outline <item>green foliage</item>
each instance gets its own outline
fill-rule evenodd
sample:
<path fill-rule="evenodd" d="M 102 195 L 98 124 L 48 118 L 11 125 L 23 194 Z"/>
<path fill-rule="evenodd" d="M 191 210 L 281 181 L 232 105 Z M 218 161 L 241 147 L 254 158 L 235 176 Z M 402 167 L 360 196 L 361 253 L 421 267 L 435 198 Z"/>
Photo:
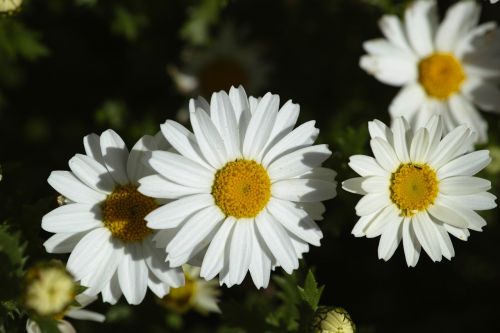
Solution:
<path fill-rule="evenodd" d="M 33 61 L 49 54 L 49 50 L 41 43 L 39 34 L 27 28 L 20 22 L 12 18 L 0 18 L 0 58 L 6 57 L 7 58 L 13 60 L 20 58 Z"/>
<path fill-rule="evenodd" d="M 218 22 L 221 12 L 228 4 L 228 0 L 201 0 L 198 5 L 189 8 L 188 13 L 188 18 L 181 29 L 180 34 L 183 39 L 194 45 L 207 45 L 211 40 L 210 33 L 210 29 L 214 24 Z"/>
<path fill-rule="evenodd" d="M 364 2 L 370 5 L 377 7 L 383 12 L 389 14 L 402 14 L 404 10 L 404 8 L 413 0 L 361 0 Z"/>
<path fill-rule="evenodd" d="M 114 16 L 111 25 L 111 31 L 115 34 L 123 37 L 129 41 L 132 42 L 136 41 L 142 29 L 143 29 L 148 25 L 148 21 L 147 17 L 139 13 L 136 13 L 118 4 L 114 9 Z"/>
<path fill-rule="evenodd" d="M 95 112 L 95 119 L 97 124 L 103 127 L 109 127 L 117 129 L 122 129 L 128 116 L 128 111 L 126 106 L 123 101 L 115 100 L 108 100 L 101 105 Z"/>

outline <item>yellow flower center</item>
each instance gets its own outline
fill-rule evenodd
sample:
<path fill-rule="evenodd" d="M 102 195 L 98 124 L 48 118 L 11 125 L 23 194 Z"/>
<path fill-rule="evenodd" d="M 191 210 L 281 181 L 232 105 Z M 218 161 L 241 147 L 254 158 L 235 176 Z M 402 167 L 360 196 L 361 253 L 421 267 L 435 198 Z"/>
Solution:
<path fill-rule="evenodd" d="M 212 188 L 212 194 L 218 207 L 228 216 L 232 216 L 238 218 L 248 218 L 257 216 L 267 203 L 270 197 L 271 191 L 271 183 L 267 172 L 262 165 L 254 161 L 241 159 L 230 162 L 216 172 L 214 182 Z"/>
<path fill-rule="evenodd" d="M 426 209 L 429 205 L 433 204 L 438 192 L 438 180 L 435 171 L 425 164 L 417 164 L 409 163 L 400 165 L 397 171 L 392 174 L 390 190 L 391 194 L 391 200 L 400 208 L 402 216 L 412 216 L 418 212 Z"/>
<path fill-rule="evenodd" d="M 440 99 L 446 99 L 451 95 L 459 90 L 466 77 L 461 64 L 452 54 L 446 53 L 436 53 L 420 61 L 418 66 L 419 72 L 419 81 L 428 95 Z"/>
<path fill-rule="evenodd" d="M 194 297 L 196 293 L 197 287 L 195 280 L 191 278 L 188 274 L 185 274 L 185 285 L 181 287 L 177 288 L 172 288 L 169 293 L 163 299 L 163 304 L 168 308 L 180 313 L 183 313 L 189 310 L 194 300 Z"/>
<path fill-rule="evenodd" d="M 144 217 L 158 206 L 154 199 L 143 195 L 137 191 L 137 187 L 132 185 L 118 185 L 115 189 L 106 199 L 102 205 L 103 219 L 103 223 L 111 232 L 113 236 L 125 242 L 131 242 L 140 241 L 150 234 L 151 230 L 146 225 Z"/>

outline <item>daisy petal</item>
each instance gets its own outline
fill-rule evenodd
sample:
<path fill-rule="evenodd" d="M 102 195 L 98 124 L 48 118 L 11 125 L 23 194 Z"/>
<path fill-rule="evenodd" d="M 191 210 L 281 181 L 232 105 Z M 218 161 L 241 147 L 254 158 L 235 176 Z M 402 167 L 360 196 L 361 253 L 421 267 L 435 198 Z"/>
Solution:
<path fill-rule="evenodd" d="M 137 305 L 141 303 L 145 296 L 147 290 L 148 276 L 148 269 L 144 259 L 145 257 L 142 248 L 139 244 L 133 243 L 127 245 L 123 256 L 118 266 L 118 279 L 120 287 L 129 304 Z"/>
<path fill-rule="evenodd" d="M 103 165 L 105 165 L 104 159 L 101 151 L 100 142 L 100 138 L 97 134 L 93 133 L 84 137 L 83 142 L 86 155 L 92 158 Z"/>
<path fill-rule="evenodd" d="M 421 163 L 427 161 L 427 155 L 429 148 L 429 134 L 426 128 L 420 128 L 416 133 L 411 143 L 410 152 L 410 158 L 412 162 Z"/>
<path fill-rule="evenodd" d="M 365 179 L 365 177 L 354 177 L 356 178 L 351 178 L 343 182 L 342 183 L 342 188 L 347 191 L 353 193 L 364 195 L 368 193 L 362 188 L 362 184 Z"/>
<path fill-rule="evenodd" d="M 392 220 L 386 227 L 379 241 L 378 254 L 379 259 L 383 259 L 385 261 L 389 260 L 392 257 L 400 242 L 402 237 L 402 233 L 401 230 L 402 226 L 401 221 Z"/>
<path fill-rule="evenodd" d="M 268 147 L 272 147 L 283 138 L 291 132 L 297 121 L 299 114 L 300 109 L 299 105 L 294 103 L 289 99 L 281 108 L 276 116 L 276 120 L 270 135 L 267 144 Z"/>
<path fill-rule="evenodd" d="M 465 195 L 440 195 L 444 198 L 453 202 L 456 206 L 463 207 L 473 210 L 487 210 L 495 208 L 497 206 L 495 202 L 496 198 L 493 194 L 486 192 L 480 192 L 475 194 Z"/>
<path fill-rule="evenodd" d="M 412 220 L 412 225 L 418 240 L 422 246 L 425 251 L 433 261 L 441 261 L 442 255 L 440 246 L 439 241 L 435 233 L 431 224 L 434 223 L 426 212 L 415 215 Z"/>
<path fill-rule="evenodd" d="M 406 262 L 409 267 L 413 267 L 417 264 L 420 254 L 421 245 L 418 241 L 412 226 L 412 222 L 409 218 L 405 218 L 403 222 L 402 233 L 403 244 Z"/>
<path fill-rule="evenodd" d="M 454 210 L 447 206 L 442 203 L 442 201 L 435 204 L 431 206 L 427 209 L 430 214 L 435 218 L 444 223 L 452 225 L 458 228 L 466 228 L 468 224 L 464 217 L 463 217 L 458 213 Z"/>
<path fill-rule="evenodd" d="M 404 28 L 400 20 L 397 16 L 389 15 L 384 15 L 378 22 L 380 28 L 385 37 L 393 44 L 399 48 L 409 53 L 413 53 L 409 45 Z"/>
<path fill-rule="evenodd" d="M 466 99 L 460 94 L 454 94 L 449 100 L 450 109 L 453 116 L 456 120 L 458 124 L 462 124 L 467 125 L 470 129 L 476 133 L 477 137 L 476 142 L 479 143 L 483 143 L 487 141 L 487 130 L 488 126 L 487 122 L 483 119 L 476 108 Z"/>
<path fill-rule="evenodd" d="M 432 167 L 437 170 L 448 162 L 456 157 L 458 152 L 463 148 L 465 141 L 470 134 L 470 130 L 465 126 L 459 126 L 449 133 L 440 141 L 438 146 L 432 155 L 430 155 L 428 159 Z"/>
<path fill-rule="evenodd" d="M 67 253 L 72 251 L 77 244 L 88 232 L 81 232 L 79 233 L 59 233 L 55 234 L 45 241 L 43 245 L 48 253 Z"/>
<path fill-rule="evenodd" d="M 126 168 L 129 152 L 123 140 L 117 133 L 110 129 L 102 133 L 100 139 L 101 150 L 104 158 L 105 164 L 110 174 L 117 183 L 124 185 L 129 183 L 129 179 L 127 175 Z"/>
<path fill-rule="evenodd" d="M 457 158 L 454 160 L 449 162 L 439 169 L 436 176 L 440 179 L 456 176 L 473 176 L 487 166 L 491 161 L 488 150 L 483 150 L 479 151 L 475 151 Z"/>
<path fill-rule="evenodd" d="M 230 246 L 229 267 L 229 285 L 240 284 L 243 280 L 248 270 L 250 263 L 253 249 L 252 248 L 253 243 L 254 223 L 254 219 L 238 219 L 232 233 Z"/>
<path fill-rule="evenodd" d="M 370 141 L 370 144 L 376 160 L 386 171 L 391 172 L 395 171 L 400 164 L 400 162 L 392 146 L 386 141 L 380 137 L 376 137 Z"/>
<path fill-rule="evenodd" d="M 136 143 L 131 150 L 127 162 L 127 174 L 130 180 L 130 183 L 137 186 L 139 179 L 151 174 L 152 173 L 150 169 L 146 164 L 144 160 L 150 156 L 150 151 L 157 149 L 156 145 L 155 140 L 152 136 L 146 135 L 141 138 Z"/>
<path fill-rule="evenodd" d="M 487 191 L 491 188 L 491 182 L 482 178 L 466 176 L 457 176 L 444 179 L 440 181 L 439 189 L 443 194 L 454 195 L 465 195 L 477 193 Z"/>
<path fill-rule="evenodd" d="M 175 199 L 190 195 L 197 194 L 201 192 L 210 193 L 210 189 L 206 189 L 203 191 L 198 188 L 189 187 L 177 184 L 170 181 L 159 175 L 152 175 L 143 178 L 138 181 L 140 185 L 138 189 L 139 192 L 147 196 L 155 198 L 171 199 Z"/>
<path fill-rule="evenodd" d="M 402 163 L 406 163 L 410 161 L 410 157 L 408 151 L 408 145 L 409 145 L 407 137 L 408 137 L 408 131 L 409 126 L 405 119 L 401 117 L 397 117 L 399 118 L 394 119 L 393 127 L 394 139 L 394 149 L 398 158 Z"/>
<path fill-rule="evenodd" d="M 169 293 L 170 289 L 170 286 L 157 278 L 150 271 L 148 279 L 148 286 L 151 290 L 157 297 L 162 298 Z"/>
<path fill-rule="evenodd" d="M 383 83 L 393 86 L 402 86 L 417 79 L 417 71 L 415 65 L 411 60 L 394 56 L 373 56 L 365 55 L 360 58 L 360 67 Z"/>
<path fill-rule="evenodd" d="M 465 96 L 475 104 L 485 111 L 492 111 L 500 114 L 500 91 L 494 83 L 489 82 L 485 80 L 474 77 L 469 77 L 464 83 L 462 87 L 462 91 Z"/>
<path fill-rule="evenodd" d="M 300 202 L 310 202 L 327 200 L 336 196 L 336 191 L 335 187 L 332 183 L 314 179 L 288 179 L 278 181 L 272 184 L 271 195 L 278 198 L 291 201 Z"/>
<path fill-rule="evenodd" d="M 420 57 L 424 57 L 430 54 L 434 51 L 434 43 L 433 38 L 437 25 L 437 5 L 435 1 L 414 1 L 405 11 L 405 29 L 410 43 L 413 49 Z"/>
<path fill-rule="evenodd" d="M 102 295 L 103 301 L 111 304 L 115 304 L 120 298 L 122 296 L 122 292 L 118 281 L 118 272 L 115 272 L 113 276 L 110 280 L 105 286 L 102 291 Z"/>
<path fill-rule="evenodd" d="M 72 203 L 74 204 L 63 205 L 51 211 L 42 218 L 42 228 L 47 231 L 55 233 L 61 232 L 70 233 L 76 233 L 92 229 L 103 226 L 101 210 L 95 205 Z"/>
<path fill-rule="evenodd" d="M 226 92 L 222 91 L 212 95 L 210 107 L 211 113 L 211 118 L 214 124 L 221 136 L 227 152 L 227 160 L 233 160 L 241 156 L 240 147 L 240 138 L 237 125 L 237 119 L 231 103 L 229 97 Z"/>
<path fill-rule="evenodd" d="M 387 176 L 388 174 L 373 157 L 362 155 L 354 155 L 349 158 L 350 162 L 348 164 L 351 168 L 362 177 L 369 176 Z"/>
<path fill-rule="evenodd" d="M 264 210 L 257 217 L 255 222 L 258 230 L 265 242 L 267 246 L 281 267 L 289 274 L 295 269 L 298 268 L 298 259 L 292 244 L 286 232 L 280 224 L 268 213 Z"/>
<path fill-rule="evenodd" d="M 378 214 L 373 216 L 375 217 L 365 226 L 364 232 L 367 238 L 371 238 L 376 237 L 385 232 L 387 226 L 391 224 L 400 224 L 403 218 L 400 215 L 398 210 L 392 205 L 380 210 Z"/>
<path fill-rule="evenodd" d="M 227 246 L 229 246 L 229 240 L 232 234 L 233 229 L 236 223 L 236 219 L 233 217 L 227 217 L 221 226 L 212 240 L 208 248 L 201 266 L 200 276 L 208 280 L 209 280 L 216 276 L 220 271 L 224 265 L 225 261 L 229 262 L 229 258 L 224 258 L 224 251 Z"/>
<path fill-rule="evenodd" d="M 253 242 L 252 248 L 254 249 L 249 267 L 250 274 L 255 285 L 258 289 L 263 288 L 267 288 L 269 283 L 270 277 L 272 255 L 256 228 L 253 229 L 254 233 L 252 238 Z"/>
<path fill-rule="evenodd" d="M 475 2 L 459 2 L 449 8 L 443 21 L 439 27 L 436 34 L 436 47 L 438 51 L 445 52 L 453 52 L 455 49 L 458 43 L 471 29 L 477 25 L 479 18 L 480 8 Z"/>
<path fill-rule="evenodd" d="M 68 171 L 53 171 L 49 177 L 48 182 L 56 191 L 60 193 L 65 197 L 74 202 L 81 203 L 90 204 L 94 204 L 102 201 L 106 198 L 106 194 L 105 194 L 100 191 L 96 191 L 92 189 L 85 185 L 70 172 Z"/>
<path fill-rule="evenodd" d="M 106 194 L 112 192 L 115 184 L 108 171 L 105 167 L 90 157 L 82 154 L 77 154 L 69 160 L 69 166 L 72 172 L 86 185 L 95 190 Z"/>

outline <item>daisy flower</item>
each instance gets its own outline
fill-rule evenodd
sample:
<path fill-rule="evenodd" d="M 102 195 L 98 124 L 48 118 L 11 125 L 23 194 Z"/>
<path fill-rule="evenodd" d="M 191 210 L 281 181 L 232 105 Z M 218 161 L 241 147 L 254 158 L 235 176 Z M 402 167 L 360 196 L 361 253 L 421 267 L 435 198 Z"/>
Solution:
<path fill-rule="evenodd" d="M 322 233 L 314 221 L 322 218 L 324 206 L 320 201 L 332 198 L 336 195 L 335 171 L 320 166 L 331 154 L 326 145 L 312 145 L 319 132 L 313 120 L 294 128 L 299 112 L 299 106 L 289 101 L 279 109 L 279 96 L 268 93 L 261 99 L 247 98 L 244 88 L 231 88 L 229 95 L 223 91 L 213 94 L 210 105 L 203 99 L 190 101 L 190 118 L 194 134 L 176 122 L 168 120 L 161 127 L 162 133 L 178 153 L 154 151 L 149 162 L 158 174 L 140 179 L 139 191 L 145 195 L 174 200 L 146 215 L 149 229 L 163 229 L 155 237 L 158 246 L 164 247 L 168 254 L 167 259 L 174 268 L 191 260 L 201 265 L 200 275 L 208 281 L 219 274 L 220 283 L 229 286 L 240 284 L 249 270 L 256 288 L 267 287 L 271 269 L 280 265 L 288 274 L 297 268 L 303 253 L 308 251 L 310 245 L 319 246 Z"/>
<path fill-rule="evenodd" d="M 206 315 L 211 312 L 221 313 L 221 312 L 217 304 L 220 293 L 217 280 L 206 281 L 200 278 L 200 268 L 189 265 L 182 265 L 185 273 L 185 285 L 178 288 L 172 288 L 169 294 L 163 297 L 160 303 L 168 309 L 175 311 L 181 314 L 193 309 L 202 314 Z"/>
<path fill-rule="evenodd" d="M 474 211 L 496 208 L 495 196 L 487 192 L 491 186 L 489 181 L 473 176 L 490 162 L 489 152 L 485 150 L 466 153 L 474 138 L 474 133 L 464 125 L 458 127 L 442 138 L 443 127 L 441 117 L 433 116 L 427 125 L 413 133 L 403 118 L 395 118 L 393 131 L 377 120 L 369 123 L 370 142 L 375 158 L 362 155 L 355 155 L 350 158 L 349 166 L 361 176 L 347 180 L 342 185 L 346 191 L 364 195 L 356 206 L 356 214 L 361 217 L 351 232 L 357 237 L 365 236 L 370 238 L 381 236 L 378 249 L 379 258 L 389 261 L 402 239 L 407 264 L 412 267 L 417 264 L 422 246 L 433 261 L 440 261 L 443 256 L 449 260 L 454 256 L 454 249 L 448 233 L 462 240 L 467 240 L 470 230 L 481 231 L 487 222 Z"/>
<path fill-rule="evenodd" d="M 165 262 L 165 255 L 162 250 L 155 247 L 152 239 L 156 233 L 146 226 L 144 217 L 159 206 L 157 200 L 137 192 L 138 179 L 150 174 L 150 170 L 142 163 L 142 159 L 160 144 L 153 137 L 145 136 L 139 140 L 129 153 L 125 144 L 118 134 L 111 130 L 107 130 L 100 137 L 94 133 L 84 138 L 85 155 L 78 154 L 69 160 L 70 171 L 53 171 L 48 179 L 49 184 L 66 198 L 66 204 L 50 212 L 43 217 L 42 228 L 55 234 L 44 243 L 46 250 L 52 253 L 71 253 L 67 263 L 67 268 L 82 285 L 89 288 L 84 292 L 90 295 L 101 293 L 104 301 L 115 304 L 123 293 L 129 304 L 138 304 L 142 302 L 148 287 L 161 298 L 168 293 L 170 287 L 178 287 L 183 284 L 182 270 L 170 268 Z"/>
<path fill-rule="evenodd" d="M 500 92 L 496 84 L 500 78 L 500 33 L 494 21 L 478 25 L 480 14 L 480 6 L 473 1 L 458 2 L 449 8 L 442 23 L 438 24 L 436 1 L 420 0 L 411 4 L 405 11 L 404 23 L 395 16 L 383 16 L 379 23 L 385 38 L 367 41 L 363 45 L 368 54 L 361 57 L 360 66 L 380 81 L 390 85 L 403 87 L 391 103 L 389 111 L 393 118 L 403 116 L 416 128 L 424 126 L 433 114 L 442 115 L 446 133 L 461 124 L 465 124 L 478 134 L 475 142 L 482 143 L 487 142 L 487 123 L 481 116 L 476 107 L 486 111 L 500 112 Z"/>
<path fill-rule="evenodd" d="M 317 333 L 356 333 L 356 326 L 348 312 L 344 309 L 340 307 L 325 307 L 321 306 L 316 312 L 315 316 L 313 320 L 313 325 L 312 332 Z"/>
<path fill-rule="evenodd" d="M 87 320 L 99 322 L 103 322 L 105 320 L 105 316 L 99 313 L 83 309 L 98 298 L 96 296 L 92 297 L 84 294 L 80 294 L 75 297 L 76 302 L 80 305 L 76 306 L 71 306 L 68 311 L 62 314 L 55 318 L 57 321 L 57 327 L 61 333 L 76 333 L 75 329 L 70 322 L 62 319 L 66 317 L 74 319 L 83 320 Z M 40 327 L 35 320 L 29 319 L 26 324 L 26 329 L 27 333 L 43 333 Z"/>

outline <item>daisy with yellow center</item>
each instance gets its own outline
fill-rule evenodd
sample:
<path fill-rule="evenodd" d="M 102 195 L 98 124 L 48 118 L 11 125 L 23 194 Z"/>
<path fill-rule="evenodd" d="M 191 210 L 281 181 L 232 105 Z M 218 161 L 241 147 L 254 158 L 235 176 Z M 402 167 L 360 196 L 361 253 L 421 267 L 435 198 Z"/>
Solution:
<path fill-rule="evenodd" d="M 169 294 L 162 298 L 161 303 L 164 306 L 168 309 L 181 314 L 193 309 L 204 315 L 206 315 L 211 312 L 221 313 L 217 303 L 220 292 L 217 280 L 206 281 L 200 278 L 200 268 L 188 265 L 183 265 L 185 276 L 185 285 L 181 287 L 171 289 Z"/>
<path fill-rule="evenodd" d="M 125 144 L 118 134 L 111 130 L 107 130 L 100 136 L 93 134 L 84 137 L 85 155 L 78 154 L 68 161 L 71 171 L 53 171 L 48 180 L 49 184 L 65 197 L 65 204 L 45 215 L 42 221 L 42 228 L 47 231 L 56 233 L 43 244 L 47 251 L 53 253 L 71 253 L 67 265 L 68 269 L 82 285 L 88 287 L 85 293 L 92 296 L 102 292 L 103 301 L 115 304 L 123 293 L 129 304 L 138 304 L 142 302 L 148 287 L 158 296 L 162 297 L 168 293 L 170 287 L 178 287 L 183 284 L 183 275 L 181 270 L 172 268 L 165 262 L 165 255 L 161 249 L 157 249 L 152 240 L 156 232 L 146 226 L 145 216 L 159 206 L 156 200 L 138 192 L 138 179 L 153 173 L 143 162 L 153 149 L 158 149 L 166 145 L 163 139 L 145 136 L 139 140 L 129 153 Z"/>
<path fill-rule="evenodd" d="M 146 215 L 148 228 L 161 230 L 155 237 L 158 246 L 166 248 L 168 262 L 174 267 L 193 261 L 201 265 L 200 275 L 209 281 L 218 274 L 220 282 L 230 286 L 241 283 L 249 270 L 256 287 L 267 287 L 272 267 L 281 266 L 288 274 L 298 267 L 298 261 L 311 245 L 319 246 L 322 233 L 314 220 L 321 220 L 324 207 L 320 201 L 335 197 L 335 172 L 320 166 L 331 154 L 326 145 L 313 145 L 319 132 L 311 121 L 294 128 L 299 114 L 299 106 L 289 101 L 279 109 L 279 96 L 268 93 L 261 99 L 247 98 L 245 90 L 241 88 L 231 88 L 229 94 L 223 91 L 213 94 L 210 105 L 204 99 L 190 100 L 190 118 L 194 133 L 170 120 L 161 126 L 162 133 L 177 152 L 154 151 L 149 163 L 158 174 L 140 179 L 139 191 L 148 196 L 174 200 Z"/>
<path fill-rule="evenodd" d="M 391 103 L 389 110 L 393 118 L 402 116 L 409 120 L 413 127 L 422 127 L 435 113 L 442 116 L 446 133 L 452 130 L 458 125 L 465 124 L 476 132 L 477 136 L 474 142 L 487 142 L 487 123 L 478 112 L 476 106 L 485 111 L 500 112 L 500 91 L 495 83 L 500 77 L 500 32 L 495 22 L 490 22 L 478 25 L 481 7 L 475 1 L 460 1 L 449 8 L 443 21 L 438 25 L 437 4 L 435 0 L 416 0 L 406 9 L 403 23 L 398 17 L 389 15 L 382 17 L 379 24 L 385 38 L 366 41 L 363 46 L 368 53 L 360 59 L 360 66 L 382 82 L 390 85 L 403 87 Z"/>
<path fill-rule="evenodd" d="M 370 238 L 381 236 L 378 251 L 379 259 L 389 260 L 402 240 L 408 266 L 415 266 L 418 262 L 421 246 L 433 261 L 440 261 L 443 256 L 450 260 L 455 254 L 448 232 L 462 240 L 467 240 L 470 230 L 481 231 L 486 222 L 476 211 L 496 208 L 495 196 L 487 192 L 491 186 L 489 181 L 473 176 L 490 163 L 489 151 L 485 150 L 467 153 L 474 139 L 474 133 L 465 126 L 461 126 L 442 137 L 444 131 L 441 117 L 433 116 L 425 127 L 420 128 L 413 132 L 404 118 L 395 118 L 392 131 L 378 120 L 369 123 L 369 130 L 371 137 L 371 145 L 375 158 L 362 155 L 355 155 L 350 158 L 350 167 L 361 176 L 347 180 L 342 184 L 344 189 L 364 196 L 356 206 L 356 213 L 360 218 L 352 232 L 356 237 L 366 236 Z"/>

